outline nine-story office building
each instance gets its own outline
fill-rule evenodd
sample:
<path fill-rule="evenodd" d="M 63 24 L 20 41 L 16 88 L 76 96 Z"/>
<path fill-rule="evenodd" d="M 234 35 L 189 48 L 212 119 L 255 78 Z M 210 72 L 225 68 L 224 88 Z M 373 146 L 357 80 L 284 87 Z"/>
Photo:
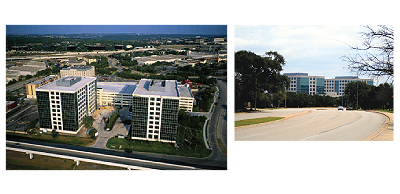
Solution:
<path fill-rule="evenodd" d="M 183 88 L 179 86 L 176 80 L 159 80 L 141 79 L 133 93 L 132 106 L 132 114 L 131 137 L 133 139 L 168 142 L 175 143 L 176 139 L 178 124 L 178 112 L 180 108 L 191 112 L 192 107 L 188 108 L 187 105 L 188 99 L 193 102 L 190 91 L 187 87 Z M 182 104 L 186 104 L 183 107 Z"/>
<path fill-rule="evenodd" d="M 43 131 L 56 130 L 60 132 L 77 134 L 82 126 L 83 119 L 87 116 L 90 116 L 96 109 L 96 77 L 83 77 L 67 76 L 55 81 L 40 87 L 36 89 L 36 93 L 39 116 L 40 129 Z"/>

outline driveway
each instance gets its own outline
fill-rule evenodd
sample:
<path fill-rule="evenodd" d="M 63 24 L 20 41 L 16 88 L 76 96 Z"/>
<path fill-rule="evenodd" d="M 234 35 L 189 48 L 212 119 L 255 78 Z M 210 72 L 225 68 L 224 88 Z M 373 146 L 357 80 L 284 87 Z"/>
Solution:
<path fill-rule="evenodd" d="M 100 122 L 104 115 L 104 117 L 109 117 L 113 112 L 113 110 L 109 109 L 104 109 L 106 110 L 101 110 L 101 115 L 100 112 L 98 114 L 94 114 L 95 121 L 93 124 L 93 128 L 94 126 L 97 130 L 99 134 L 96 142 L 90 147 L 107 149 L 106 144 L 109 138 L 113 137 L 118 134 L 120 134 L 126 136 L 128 133 L 129 125 L 124 125 L 119 117 L 118 118 L 112 130 L 108 131 L 104 130 L 105 122 Z"/>

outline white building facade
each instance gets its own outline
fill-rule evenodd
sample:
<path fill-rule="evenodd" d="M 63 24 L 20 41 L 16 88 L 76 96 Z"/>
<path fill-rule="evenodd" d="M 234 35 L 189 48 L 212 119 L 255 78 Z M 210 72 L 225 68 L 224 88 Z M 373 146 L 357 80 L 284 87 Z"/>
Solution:
<path fill-rule="evenodd" d="M 96 109 L 96 78 L 88 77 L 67 76 L 55 81 L 40 87 L 36 89 L 39 117 L 40 130 L 45 131 L 45 132 L 54 130 L 65 133 L 77 134 L 83 125 L 83 119 L 87 116 L 91 116 Z"/>

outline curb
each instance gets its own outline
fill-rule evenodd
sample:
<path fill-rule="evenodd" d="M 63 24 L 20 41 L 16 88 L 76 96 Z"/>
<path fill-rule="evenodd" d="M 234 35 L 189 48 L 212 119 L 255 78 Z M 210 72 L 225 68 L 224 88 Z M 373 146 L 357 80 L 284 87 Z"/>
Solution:
<path fill-rule="evenodd" d="M 294 117 L 297 116 L 310 113 L 312 111 L 310 110 L 306 110 L 299 113 L 296 113 L 289 115 L 282 116 L 285 118 L 269 122 L 255 124 L 251 125 L 247 125 L 243 126 L 235 127 L 235 129 L 240 129 L 252 127 L 258 126 L 265 125 L 277 122 L 280 122 Z"/>
<path fill-rule="evenodd" d="M 382 115 L 385 116 L 385 121 L 380 128 L 365 138 L 360 141 L 371 141 L 373 140 L 385 132 L 386 132 L 389 127 L 389 124 L 392 123 L 392 122 L 389 116 L 384 113 L 377 111 L 367 111 L 370 112 L 377 113 Z M 392 140 L 386 140 L 389 141 L 394 141 Z"/>

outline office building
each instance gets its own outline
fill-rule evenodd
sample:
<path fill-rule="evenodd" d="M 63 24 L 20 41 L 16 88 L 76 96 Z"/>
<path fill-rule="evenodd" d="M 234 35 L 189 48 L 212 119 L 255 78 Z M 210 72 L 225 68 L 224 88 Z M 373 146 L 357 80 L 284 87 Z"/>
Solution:
<path fill-rule="evenodd" d="M 177 80 L 159 80 L 141 79 L 133 93 L 132 106 L 132 113 L 131 138 L 134 139 L 175 143 L 177 134 L 178 122 L 178 112 L 180 108 L 188 111 L 192 111 L 193 101 L 194 99 L 189 88 L 185 86 L 178 86 Z"/>
<path fill-rule="evenodd" d="M 325 91 L 326 95 L 334 97 L 343 96 L 346 88 L 346 84 L 350 82 L 359 81 L 367 83 L 369 85 L 373 85 L 373 79 L 358 79 L 358 77 L 356 76 L 337 76 L 333 79 L 325 79 Z"/>
<path fill-rule="evenodd" d="M 60 70 L 60 73 L 61 77 L 70 76 L 90 77 L 96 77 L 95 72 L 95 67 L 93 66 L 79 65 L 75 65 L 75 66 L 67 68 L 64 68 Z"/>
<path fill-rule="evenodd" d="M 337 76 L 333 79 L 327 79 L 323 76 L 309 76 L 308 73 L 284 73 L 284 75 L 288 76 L 290 80 L 290 87 L 286 89 L 289 92 L 303 93 L 307 93 L 311 95 L 317 94 L 322 95 L 327 95 L 333 97 L 338 97 L 343 95 L 346 88 L 346 84 L 350 82 L 357 81 L 365 82 L 369 85 L 373 85 L 373 79 L 360 79 L 356 76 Z"/>
<path fill-rule="evenodd" d="M 40 130 L 45 131 L 45 132 L 55 130 L 59 132 L 77 134 L 81 128 L 83 120 L 86 116 L 90 116 L 96 109 L 96 77 L 85 77 L 67 76 L 42 86 L 36 89 L 37 105 L 38 106 Z"/>
<path fill-rule="evenodd" d="M 312 95 L 316 94 L 323 95 L 324 93 L 324 84 L 325 84 L 324 80 L 325 80 L 324 76 L 309 76 L 308 73 L 284 73 L 284 75 L 288 76 L 290 80 L 290 87 L 286 90 L 290 92 L 302 93 L 306 93 Z"/>
<path fill-rule="evenodd" d="M 52 82 L 56 80 L 61 76 L 58 75 L 51 75 L 41 79 L 38 79 L 25 85 L 26 90 L 27 98 L 36 98 L 36 88 L 37 88 L 50 82 Z"/>
<path fill-rule="evenodd" d="M 107 107 L 112 106 L 117 108 L 124 107 L 128 107 L 132 105 L 132 101 L 133 95 L 132 95 L 136 87 L 137 83 L 135 82 L 97 82 L 97 102 L 99 107 Z"/>

